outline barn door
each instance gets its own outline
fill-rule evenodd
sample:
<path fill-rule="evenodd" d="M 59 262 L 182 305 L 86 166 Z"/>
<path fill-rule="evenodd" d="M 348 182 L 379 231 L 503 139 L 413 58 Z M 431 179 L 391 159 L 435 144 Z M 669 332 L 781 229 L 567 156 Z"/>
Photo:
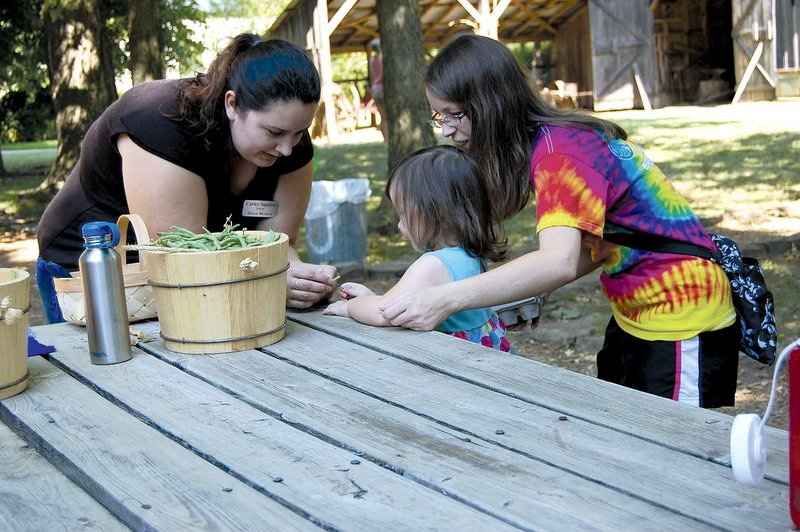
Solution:
<path fill-rule="evenodd" d="M 591 40 L 592 72 L 595 110 L 630 109 L 636 107 L 649 107 L 649 102 L 660 89 L 657 76 L 652 14 L 650 10 L 650 0 L 589 0 L 588 5 Z"/>
<path fill-rule="evenodd" d="M 775 98 L 775 73 L 773 53 L 774 29 L 774 11 L 773 0 L 732 0 L 732 36 L 734 44 L 734 61 L 737 86 L 733 100 L 734 104 L 741 99 L 748 100 L 771 100 Z"/>

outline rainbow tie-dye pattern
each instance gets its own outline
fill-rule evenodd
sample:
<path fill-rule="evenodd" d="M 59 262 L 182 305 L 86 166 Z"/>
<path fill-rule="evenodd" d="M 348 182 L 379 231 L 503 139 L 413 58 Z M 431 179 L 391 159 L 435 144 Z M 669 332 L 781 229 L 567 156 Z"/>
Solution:
<path fill-rule="evenodd" d="M 531 165 L 531 178 L 537 200 L 537 231 L 556 226 L 575 227 L 595 237 L 583 239 L 594 259 L 602 262 L 601 282 L 605 294 L 611 302 L 614 315 L 621 328 L 630 334 L 644 339 L 673 341 L 690 338 L 706 330 L 716 330 L 731 324 L 735 318 L 727 277 L 721 268 L 709 261 L 689 256 L 647 252 L 614 245 L 601 240 L 607 222 L 699 245 L 714 250 L 712 241 L 684 198 L 677 192 L 663 173 L 634 142 L 616 139 L 607 142 L 599 132 L 580 128 L 550 125 L 541 128 L 535 140 Z"/>

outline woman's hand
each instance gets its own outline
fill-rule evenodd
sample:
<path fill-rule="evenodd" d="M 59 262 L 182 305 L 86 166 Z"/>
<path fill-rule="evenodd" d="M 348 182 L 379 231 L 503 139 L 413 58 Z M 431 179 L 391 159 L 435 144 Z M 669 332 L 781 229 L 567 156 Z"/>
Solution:
<path fill-rule="evenodd" d="M 287 275 L 287 307 L 300 309 L 307 308 L 328 297 L 333 293 L 338 276 L 335 266 L 306 264 L 298 260 L 290 260 Z"/>
<path fill-rule="evenodd" d="M 359 297 L 376 295 L 373 291 L 367 287 L 361 284 L 352 282 L 342 284 L 339 291 L 340 299 L 347 300 Z"/>
<path fill-rule="evenodd" d="M 380 305 L 382 316 L 394 325 L 420 331 L 428 331 L 432 330 L 452 313 L 441 294 L 441 287 L 429 287 L 406 292 L 385 302 Z"/>

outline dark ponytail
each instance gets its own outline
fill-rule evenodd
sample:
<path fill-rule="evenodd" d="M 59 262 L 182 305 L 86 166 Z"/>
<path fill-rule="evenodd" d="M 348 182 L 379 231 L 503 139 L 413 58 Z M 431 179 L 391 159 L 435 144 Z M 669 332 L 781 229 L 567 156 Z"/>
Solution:
<path fill-rule="evenodd" d="M 212 147 L 220 134 L 228 132 L 228 120 L 224 110 L 224 96 L 229 89 L 236 94 L 236 107 L 241 112 L 266 109 L 271 103 L 298 100 L 305 104 L 318 102 L 320 98 L 320 83 L 318 73 L 308 53 L 288 41 L 277 39 L 262 41 L 256 34 L 240 34 L 215 58 L 206 74 L 198 74 L 183 90 L 178 111 L 172 118 L 185 122 L 196 135 L 204 137 L 207 146 Z"/>

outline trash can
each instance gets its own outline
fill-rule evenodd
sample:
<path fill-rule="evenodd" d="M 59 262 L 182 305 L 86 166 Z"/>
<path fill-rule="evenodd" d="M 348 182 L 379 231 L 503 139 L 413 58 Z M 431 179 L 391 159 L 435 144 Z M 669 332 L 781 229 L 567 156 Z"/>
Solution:
<path fill-rule="evenodd" d="M 362 178 L 353 178 L 334 181 L 312 181 L 312 192 L 305 217 L 306 227 L 306 241 L 310 263 L 331 264 L 353 262 L 366 264 L 366 201 L 371 192 L 368 179 Z"/>

